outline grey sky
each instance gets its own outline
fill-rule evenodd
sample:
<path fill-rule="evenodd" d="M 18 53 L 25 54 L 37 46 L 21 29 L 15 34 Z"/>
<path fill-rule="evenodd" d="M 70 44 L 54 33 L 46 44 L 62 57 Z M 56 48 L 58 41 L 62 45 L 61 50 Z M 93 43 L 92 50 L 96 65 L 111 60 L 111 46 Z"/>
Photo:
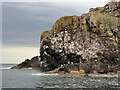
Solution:
<path fill-rule="evenodd" d="M 86 2 L 82 3 L 78 2 L 80 3 L 66 2 L 68 3 L 63 2 L 59 2 L 55 3 L 51 2 L 47 3 L 49 2 L 32 3 L 34 2 L 28 3 L 17 3 L 13 2 L 9 3 L 9 2 L 7 3 L 3 3 L 2 11 L 3 19 L 3 45 L 16 45 L 35 46 L 39 47 L 39 41 L 40 33 L 45 30 L 52 28 L 53 23 L 62 16 L 69 15 L 80 15 L 83 13 L 88 11 L 90 7 L 94 7 L 96 6 L 103 5 L 106 3 L 101 3 L 97 2 L 93 3 L 90 4 Z"/>

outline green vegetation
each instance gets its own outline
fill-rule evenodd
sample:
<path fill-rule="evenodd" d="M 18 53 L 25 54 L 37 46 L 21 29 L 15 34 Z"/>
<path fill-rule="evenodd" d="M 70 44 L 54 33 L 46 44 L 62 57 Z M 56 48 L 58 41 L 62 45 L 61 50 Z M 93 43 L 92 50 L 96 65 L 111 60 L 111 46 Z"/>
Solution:
<path fill-rule="evenodd" d="M 50 31 L 43 31 L 41 35 L 41 41 L 45 38 L 50 34 Z"/>
<path fill-rule="evenodd" d="M 47 66 L 49 69 L 53 69 L 57 68 L 62 65 L 68 65 L 68 70 L 70 69 L 69 66 L 70 64 L 73 65 L 71 69 L 72 71 L 74 64 L 75 66 L 75 67 L 80 65 L 80 69 L 83 69 L 86 73 L 90 73 L 95 70 L 96 72 L 101 73 L 115 72 L 119 70 L 120 70 L 120 43 L 120 25 L 119 21 L 120 21 L 119 13 L 117 9 L 119 9 L 119 5 L 113 2 L 113 4 L 109 3 L 103 7 L 92 8 L 91 7 L 90 12 L 83 14 L 80 16 L 64 16 L 57 20 L 53 26 L 51 31 L 46 31 L 42 33 L 41 38 L 42 42 L 41 49 L 41 60 L 46 62 Z M 68 32 L 63 32 L 63 31 L 67 31 Z"/>
<path fill-rule="evenodd" d="M 57 33 L 58 32 L 59 32 L 64 28 L 65 29 L 66 28 L 68 30 L 72 28 L 72 29 L 77 28 L 78 28 L 79 24 L 80 18 L 79 16 L 64 16 L 62 17 L 56 21 L 52 29 L 53 31 Z"/>

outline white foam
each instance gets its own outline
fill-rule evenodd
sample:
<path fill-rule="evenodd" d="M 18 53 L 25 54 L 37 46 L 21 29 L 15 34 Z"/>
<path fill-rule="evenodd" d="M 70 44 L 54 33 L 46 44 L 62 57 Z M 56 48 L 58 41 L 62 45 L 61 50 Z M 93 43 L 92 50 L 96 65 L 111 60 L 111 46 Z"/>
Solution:
<path fill-rule="evenodd" d="M 93 74 L 89 74 L 89 76 L 96 77 L 118 77 L 118 74 L 112 74 L 114 75 L 110 74 L 101 74 L 97 75 Z"/>
<path fill-rule="evenodd" d="M 55 75 L 59 75 L 57 74 L 52 74 L 40 73 L 36 73 L 38 74 L 33 74 L 31 75 L 42 76 L 46 76 Z"/>
<path fill-rule="evenodd" d="M 8 66 L 10 67 L 0 67 L 0 69 L 11 69 L 12 66 Z"/>

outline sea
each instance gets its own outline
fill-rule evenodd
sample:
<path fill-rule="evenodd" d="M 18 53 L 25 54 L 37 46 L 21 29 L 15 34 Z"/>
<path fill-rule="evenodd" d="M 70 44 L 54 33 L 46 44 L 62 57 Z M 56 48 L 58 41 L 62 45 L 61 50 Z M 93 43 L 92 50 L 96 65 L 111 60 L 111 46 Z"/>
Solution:
<path fill-rule="evenodd" d="M 79 76 L 75 75 L 57 74 L 48 74 L 37 69 L 10 69 L 11 67 L 15 65 L 16 64 L 0 64 L 3 66 L 0 68 L 2 71 L 2 90 L 17 90 L 21 88 L 22 88 L 21 90 L 29 89 L 27 90 L 33 89 L 38 90 L 42 90 L 42 88 L 47 89 L 47 88 L 52 89 L 58 90 L 58 89 L 62 90 L 65 89 L 69 89 L 78 90 L 76 89 L 83 90 L 93 90 L 91 89 L 98 90 L 105 90 L 103 89 L 112 90 L 120 90 L 120 80 L 119 76 L 106 76 L 108 75 L 102 76 Z"/>

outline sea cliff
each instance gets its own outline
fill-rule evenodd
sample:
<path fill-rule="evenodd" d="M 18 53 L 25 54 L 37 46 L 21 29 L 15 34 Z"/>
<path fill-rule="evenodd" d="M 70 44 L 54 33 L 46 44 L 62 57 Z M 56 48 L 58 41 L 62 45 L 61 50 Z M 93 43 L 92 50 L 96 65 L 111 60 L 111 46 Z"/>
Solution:
<path fill-rule="evenodd" d="M 44 71 L 57 72 L 74 73 L 77 71 L 80 73 L 103 73 L 101 74 L 113 72 L 111 73 L 117 73 L 120 69 L 120 2 L 109 2 L 103 7 L 91 8 L 88 13 L 83 14 L 80 16 L 63 16 L 55 22 L 51 30 L 45 31 L 43 31 L 41 35 L 40 48 L 40 56 L 38 68 L 39 68 Z"/>
<path fill-rule="evenodd" d="M 83 70 L 87 73 L 91 73 L 95 71 L 99 73 L 101 73 L 116 72 L 120 70 L 120 2 L 109 2 L 103 7 L 91 8 L 88 13 L 83 14 L 80 16 L 63 16 L 59 19 L 56 21 L 51 30 L 47 31 L 45 31 L 41 34 L 40 53 L 41 60 L 42 64 L 42 68 L 45 70 L 53 70 L 57 68 L 59 68 L 59 70 L 64 70 L 68 72 L 70 71 Z"/>

